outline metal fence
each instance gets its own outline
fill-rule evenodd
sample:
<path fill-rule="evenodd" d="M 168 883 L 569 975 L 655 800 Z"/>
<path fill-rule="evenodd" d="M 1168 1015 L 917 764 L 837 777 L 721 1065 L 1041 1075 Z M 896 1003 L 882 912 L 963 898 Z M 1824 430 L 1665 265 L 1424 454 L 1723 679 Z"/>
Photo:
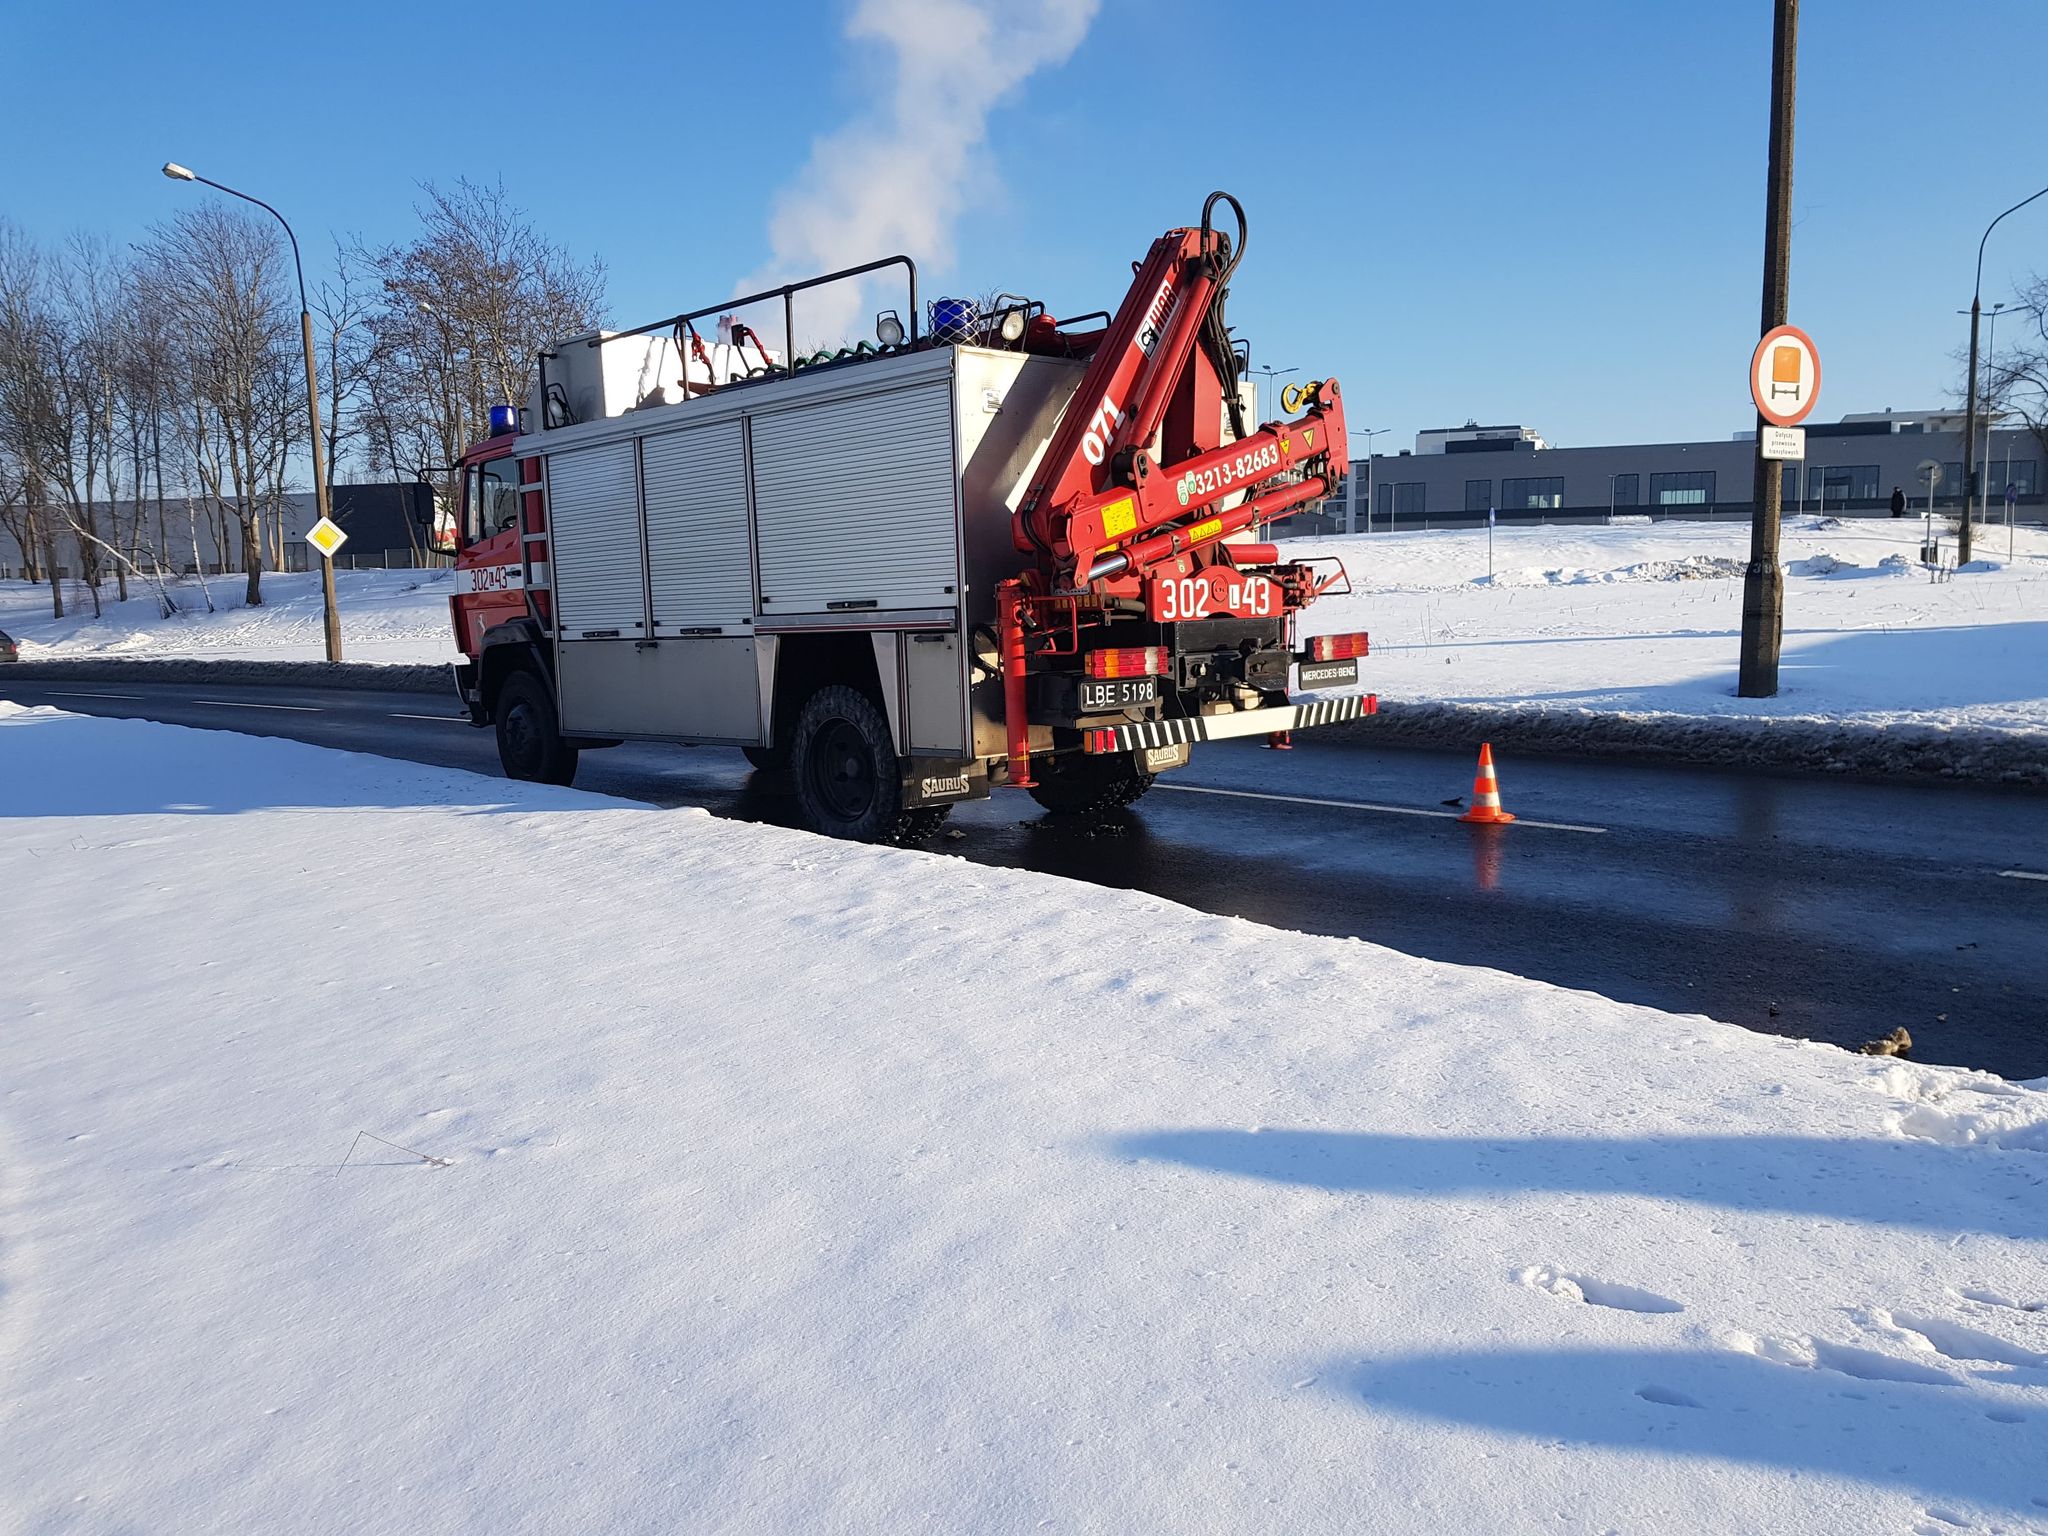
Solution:
<path fill-rule="evenodd" d="M 1750 503 L 1715 502 L 1617 507 L 1610 511 L 1606 506 L 1515 509 L 1497 512 L 1497 527 L 1572 526 L 1666 522 L 1748 522 L 1753 518 Z M 1465 529 L 1487 526 L 1485 511 L 1432 510 L 1419 514 L 1402 514 L 1390 520 L 1384 512 L 1374 516 L 1369 531 L 1362 522 L 1357 532 L 1402 532 Z M 1269 529 L 1277 537 L 1329 536 L 1344 533 L 1342 514 L 1311 510 L 1277 521 Z M 1890 517 L 1888 503 L 1877 502 L 1844 510 L 1839 504 L 1830 504 L 1823 515 L 1847 521 L 1884 520 Z M 2015 520 L 2019 526 L 2040 526 L 2048 521 L 2048 508 L 2021 506 Z M 2005 526 L 2004 506 L 1994 503 L 1989 516 L 1977 518 L 1973 526 L 1981 531 Z M 1799 507 L 1787 504 L 1780 514 L 1785 519 L 1823 516 L 1818 505 Z M 1937 498 L 1936 518 L 1952 525 L 1961 515 L 1958 505 L 1942 506 Z M 1900 523 L 1927 515 L 1924 500 L 1909 506 Z"/>

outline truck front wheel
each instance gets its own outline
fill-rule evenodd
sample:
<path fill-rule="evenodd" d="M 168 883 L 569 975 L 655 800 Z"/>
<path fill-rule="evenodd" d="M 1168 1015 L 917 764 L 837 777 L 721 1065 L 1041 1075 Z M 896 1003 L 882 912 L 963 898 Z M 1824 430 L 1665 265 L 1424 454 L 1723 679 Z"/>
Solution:
<path fill-rule="evenodd" d="M 1133 753 L 1092 755 L 1073 752 L 1032 766 L 1037 781 L 1028 791 L 1041 806 L 1058 815 L 1099 817 L 1137 802 L 1153 784 L 1156 776 L 1142 769 Z"/>
<path fill-rule="evenodd" d="M 854 688 L 837 685 L 821 688 L 808 699 L 798 717 L 790 748 L 796 794 L 805 821 L 813 830 L 843 839 L 872 842 L 915 842 L 934 833 L 946 809 L 905 809 L 897 759 L 886 719 L 873 700 Z"/>
<path fill-rule="evenodd" d="M 578 750 L 566 742 L 560 732 L 558 718 L 546 683 L 532 672 L 524 669 L 512 673 L 501 686 L 494 711 L 498 751 L 504 772 L 510 779 L 566 786 L 572 782 L 578 765 Z"/>

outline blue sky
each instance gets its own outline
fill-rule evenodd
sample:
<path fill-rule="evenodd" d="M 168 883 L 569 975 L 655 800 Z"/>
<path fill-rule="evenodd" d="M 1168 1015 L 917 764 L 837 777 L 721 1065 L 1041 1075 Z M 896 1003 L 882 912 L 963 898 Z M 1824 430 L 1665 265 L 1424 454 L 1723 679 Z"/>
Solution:
<path fill-rule="evenodd" d="M 1465 417 L 1529 423 L 1561 444 L 1724 436 L 1751 424 L 1744 371 L 1757 331 L 1770 25 L 1767 1 L 1256 7 L 1199 0 L 1106 0 L 1071 57 L 1035 72 L 991 112 L 950 259 L 927 273 L 928 289 L 1025 291 L 1068 313 L 1114 305 L 1151 237 L 1194 218 L 1211 187 L 1235 191 L 1253 223 L 1230 314 L 1260 362 L 1343 379 L 1354 425 L 1392 428 L 1380 449 Z M 0 7 L 0 129 L 10 145 L 0 211 L 46 240 L 80 227 L 129 240 L 197 190 L 156 174 L 167 157 L 268 198 L 291 216 L 317 270 L 335 234 L 401 238 L 419 181 L 498 177 L 553 236 L 608 263 L 613 321 L 633 324 L 715 300 L 769 260 L 769 213 L 819 137 L 876 112 L 891 73 L 887 50 L 845 38 L 848 5 L 389 4 L 12 4 Z M 2048 181 L 2035 97 L 2048 28 L 2041 0 L 1805 0 L 1802 31 L 1791 315 L 1817 338 L 1826 369 L 1818 418 L 1948 398 L 1978 235 L 1990 216 Z M 2048 262 L 2048 199 L 2001 225 L 1985 267 L 1986 304 Z M 1961 58 L 1975 58 L 1982 90 L 1964 94 Z"/>

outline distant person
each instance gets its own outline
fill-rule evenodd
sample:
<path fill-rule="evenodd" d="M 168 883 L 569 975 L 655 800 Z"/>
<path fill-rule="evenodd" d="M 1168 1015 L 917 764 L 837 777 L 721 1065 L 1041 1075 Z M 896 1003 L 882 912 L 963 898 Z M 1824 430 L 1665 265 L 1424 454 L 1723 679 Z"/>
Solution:
<path fill-rule="evenodd" d="M 1892 517 L 1901 517 L 1906 514 L 1907 506 L 1906 497 L 1901 487 L 1895 486 L 1890 499 L 1890 511 Z"/>

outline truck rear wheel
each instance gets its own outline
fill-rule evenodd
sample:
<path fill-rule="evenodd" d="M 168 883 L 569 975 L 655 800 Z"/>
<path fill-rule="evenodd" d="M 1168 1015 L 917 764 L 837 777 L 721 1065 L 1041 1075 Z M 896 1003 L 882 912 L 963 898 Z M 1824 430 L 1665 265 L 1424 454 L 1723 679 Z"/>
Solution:
<path fill-rule="evenodd" d="M 856 841 L 909 843 L 932 835 L 944 819 L 946 807 L 905 809 L 897 759 L 886 719 L 873 700 L 852 687 L 834 685 L 813 693 L 799 714 L 790 747 L 796 793 L 805 822 L 819 833 Z"/>
<path fill-rule="evenodd" d="M 1028 791 L 1040 805 L 1055 814 L 1073 816 L 1101 816 L 1135 803 L 1155 783 L 1155 776 L 1139 766 L 1135 753 L 1093 755 L 1074 752 L 1032 765 L 1037 782 Z"/>
<path fill-rule="evenodd" d="M 494 711 L 497 744 L 503 770 L 510 779 L 566 786 L 572 782 L 578 765 L 578 750 L 563 739 L 549 688 L 542 678 L 523 668 L 508 676 L 500 689 Z"/>

